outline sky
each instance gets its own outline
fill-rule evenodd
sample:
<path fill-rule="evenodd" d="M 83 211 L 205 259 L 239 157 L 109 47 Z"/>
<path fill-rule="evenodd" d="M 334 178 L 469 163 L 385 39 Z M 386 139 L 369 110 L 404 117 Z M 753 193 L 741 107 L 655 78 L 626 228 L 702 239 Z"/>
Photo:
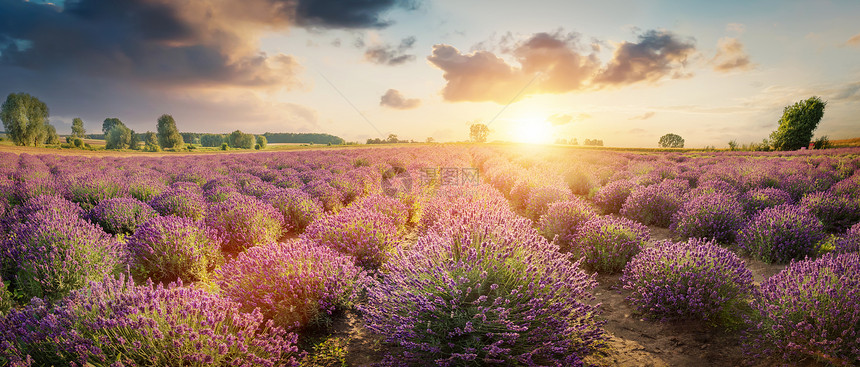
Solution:
<path fill-rule="evenodd" d="M 600 139 L 609 147 L 656 147 L 660 136 L 670 132 L 684 137 L 687 147 L 726 146 L 731 139 L 741 143 L 759 142 L 775 130 L 784 107 L 815 95 L 828 102 L 816 135 L 836 139 L 860 137 L 860 2 L 853 0 L 602 1 L 306 0 L 85 0 L 47 1 L 0 0 L 0 96 L 26 91 L 47 103 L 59 134 L 70 134 L 72 118 L 81 117 L 89 133 L 99 133 L 103 119 L 115 116 L 137 132 L 154 131 L 158 116 L 171 113 L 181 131 L 227 133 L 237 129 L 250 133 L 279 132 L 325 132 L 358 142 L 395 134 L 401 139 L 451 141 L 468 140 L 470 124 L 485 123 L 490 130 L 489 140 L 550 143 L 557 139 Z"/>

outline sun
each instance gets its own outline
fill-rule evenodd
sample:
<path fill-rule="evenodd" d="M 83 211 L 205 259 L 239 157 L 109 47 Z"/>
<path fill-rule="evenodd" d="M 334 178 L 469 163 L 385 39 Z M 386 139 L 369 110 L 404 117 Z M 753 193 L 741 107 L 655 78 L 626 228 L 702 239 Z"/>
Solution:
<path fill-rule="evenodd" d="M 513 139 L 515 142 L 531 144 L 550 144 L 553 142 L 554 134 L 551 124 L 546 119 L 536 118 L 526 118 L 528 119 L 519 120 L 514 127 L 513 132 Z"/>

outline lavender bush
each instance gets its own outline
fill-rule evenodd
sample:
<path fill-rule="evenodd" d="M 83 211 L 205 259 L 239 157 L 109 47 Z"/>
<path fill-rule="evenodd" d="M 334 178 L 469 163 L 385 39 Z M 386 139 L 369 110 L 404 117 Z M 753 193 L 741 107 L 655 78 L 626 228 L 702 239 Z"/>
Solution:
<path fill-rule="evenodd" d="M 216 233 L 202 222 L 182 217 L 168 216 L 153 218 L 142 224 L 133 235 L 128 238 L 127 244 L 131 269 L 134 276 L 140 280 L 151 279 L 156 282 L 164 283 L 179 279 L 188 282 L 205 280 L 221 259 L 220 239 Z"/>
<path fill-rule="evenodd" d="M 670 227 L 672 232 L 684 239 L 693 238 L 708 238 L 713 239 L 720 243 L 727 244 L 734 242 L 737 231 L 745 224 L 746 218 L 745 213 L 739 201 L 732 195 L 721 193 L 714 193 L 696 197 L 684 204 L 678 212 L 673 215 Z"/>
<path fill-rule="evenodd" d="M 562 252 L 567 252 L 572 250 L 571 246 L 575 236 L 583 224 L 598 215 L 591 208 L 588 203 L 580 199 L 564 201 L 551 204 L 545 215 L 541 217 L 538 223 L 539 232 L 548 240 L 552 241 L 554 238 L 559 247 Z"/>
<path fill-rule="evenodd" d="M 172 215 L 186 217 L 195 220 L 199 220 L 203 218 L 206 213 L 207 204 L 204 198 L 198 190 L 190 190 L 176 187 L 172 187 L 167 189 L 150 201 L 149 205 L 157 211 L 161 215 L 165 216 Z"/>
<path fill-rule="evenodd" d="M 90 220 L 101 226 L 107 232 L 113 234 L 130 234 L 134 232 L 138 226 L 149 219 L 157 216 L 158 214 L 154 209 L 145 203 L 133 198 L 114 198 L 101 201 L 90 211 L 89 216 Z"/>
<path fill-rule="evenodd" d="M 323 206 L 319 201 L 314 199 L 308 194 L 298 189 L 292 189 L 288 188 L 273 190 L 268 192 L 260 199 L 275 207 L 283 216 L 285 221 L 284 229 L 289 232 L 302 233 L 307 226 L 323 214 Z"/>
<path fill-rule="evenodd" d="M 356 264 L 365 268 L 377 268 L 384 262 L 399 240 L 397 228 L 391 218 L 381 213 L 367 209 L 354 209 L 335 214 L 329 214 L 319 218 L 306 228 L 302 238 L 314 243 L 329 247 L 341 253 L 352 256 L 355 260 Z"/>
<path fill-rule="evenodd" d="M 653 185 L 641 188 L 631 193 L 624 203 L 620 211 L 621 215 L 647 225 L 655 225 L 661 227 L 668 227 L 671 221 L 672 216 L 676 213 L 687 199 L 687 191 L 689 187 L 688 181 L 677 179 L 665 180 L 658 184 Z"/>
<path fill-rule="evenodd" d="M 548 212 L 550 206 L 555 203 L 568 200 L 572 197 L 569 189 L 565 187 L 561 187 L 557 185 L 548 185 L 534 188 L 530 193 L 527 200 L 525 210 L 526 216 L 535 221 L 537 221 Z"/>
<path fill-rule="evenodd" d="M 74 212 L 48 210 L 37 212 L 29 216 L 26 222 L 16 223 L 11 230 L 12 234 L 3 246 L 6 257 L 11 260 L 14 268 L 6 270 L 14 274 L 15 292 L 21 294 L 24 301 L 36 296 L 51 301 L 64 297 L 70 292 L 117 270 L 125 250 L 115 239 L 96 226 L 75 216 Z"/>
<path fill-rule="evenodd" d="M 124 197 L 127 193 L 127 187 L 117 178 L 111 177 L 105 174 L 91 173 L 79 177 L 75 177 L 67 180 L 66 185 L 66 196 L 69 200 L 78 204 L 86 210 L 91 209 L 101 201 L 106 199 Z"/>
<path fill-rule="evenodd" d="M 295 240 L 284 243 L 277 243 L 250 248 L 216 271 L 216 282 L 224 296 L 241 304 L 244 311 L 260 310 L 266 318 L 274 320 L 277 325 L 290 329 L 297 329 L 308 325 L 324 324 L 326 317 L 336 310 L 351 306 L 357 297 L 358 285 L 363 282 L 364 272 L 354 265 L 352 258 L 338 253 L 332 249 L 301 240 Z"/>
<path fill-rule="evenodd" d="M 138 286 L 121 278 L 95 282 L 52 307 L 37 299 L 25 308 L 14 310 L 0 321 L 0 361 L 15 366 L 46 365 L 73 365 L 202 366 L 297 366 L 297 336 L 264 320 L 261 312 L 242 313 L 239 305 L 222 297 L 198 289 L 183 287 L 181 283 L 167 286 L 149 284 Z"/>
<path fill-rule="evenodd" d="M 844 253 L 856 252 L 860 252 L 860 223 L 853 226 L 849 229 L 836 241 L 834 251 Z"/>
<path fill-rule="evenodd" d="M 439 366 L 495 364 L 506 365 L 554 365 L 575 366 L 584 365 L 583 359 L 601 345 L 603 334 L 600 322 L 594 318 L 595 308 L 583 302 L 591 297 L 588 292 L 596 283 L 562 254 L 547 250 L 548 243 L 539 236 L 532 237 L 543 244 L 527 243 L 505 239 L 473 242 L 471 236 L 438 235 L 434 233 L 420 238 L 413 249 L 401 249 L 384 265 L 382 277 L 369 287 L 367 306 L 361 306 L 369 329 L 399 347 L 403 352 L 391 357 L 401 363 L 432 363 Z"/>
<path fill-rule="evenodd" d="M 607 214 L 619 212 L 628 196 L 637 188 L 636 184 L 628 180 L 620 180 L 611 182 L 600 188 L 592 199 L 595 205 L 603 210 L 603 212 Z"/>
<path fill-rule="evenodd" d="M 367 209 L 383 213 L 391 219 L 399 229 L 403 230 L 410 219 L 409 208 L 401 201 L 395 198 L 379 194 L 374 194 L 358 199 L 345 209 L 347 210 L 358 209 Z"/>
<path fill-rule="evenodd" d="M 208 226 L 214 229 L 223 240 L 223 249 L 230 251 L 242 250 L 255 245 L 275 242 L 284 234 L 284 219 L 280 212 L 271 205 L 254 197 L 239 195 L 235 195 L 227 198 L 224 202 L 213 204 L 209 209 L 205 221 Z"/>
<path fill-rule="evenodd" d="M 658 243 L 655 247 L 647 248 L 634 257 L 624 270 L 621 280 L 624 288 L 632 292 L 628 299 L 640 312 L 659 319 L 690 319 L 701 320 L 718 325 L 731 325 L 738 322 L 739 313 L 754 290 L 752 273 L 747 269 L 744 261 L 729 250 L 719 246 L 716 243 L 693 239 L 688 242 L 675 242 L 665 241 Z"/>
<path fill-rule="evenodd" d="M 800 206 L 808 211 L 821 221 L 826 231 L 836 233 L 843 232 L 856 223 L 860 222 L 860 201 L 852 198 L 846 195 L 837 195 L 827 192 L 818 192 L 804 196 L 800 202 Z"/>
<path fill-rule="evenodd" d="M 625 218 L 604 216 L 592 219 L 584 223 L 573 240 L 574 256 L 583 258 L 583 264 L 587 269 L 601 273 L 611 274 L 620 272 L 630 260 L 637 254 L 650 238 L 650 233 L 647 227 L 637 222 Z"/>
<path fill-rule="evenodd" d="M 782 205 L 763 210 L 751 220 L 747 224 L 738 234 L 737 244 L 740 249 L 754 258 L 770 263 L 786 263 L 793 259 L 801 259 L 808 256 L 815 256 L 820 250 L 820 242 L 826 238 L 826 234 L 822 225 L 812 214 L 797 206 L 791 205 Z"/>
<path fill-rule="evenodd" d="M 745 205 L 747 211 L 754 214 L 764 209 L 786 204 L 792 204 L 794 202 L 790 194 L 782 190 L 775 188 L 763 188 L 749 191 L 742 196 L 742 201 Z"/>
<path fill-rule="evenodd" d="M 752 326 L 743 339 L 746 353 L 756 360 L 773 358 L 784 363 L 795 363 L 804 359 L 811 358 L 833 365 L 860 365 L 860 253 L 829 254 L 819 259 L 794 262 L 782 271 L 763 282 L 759 293 L 752 303 L 754 314 Z"/>

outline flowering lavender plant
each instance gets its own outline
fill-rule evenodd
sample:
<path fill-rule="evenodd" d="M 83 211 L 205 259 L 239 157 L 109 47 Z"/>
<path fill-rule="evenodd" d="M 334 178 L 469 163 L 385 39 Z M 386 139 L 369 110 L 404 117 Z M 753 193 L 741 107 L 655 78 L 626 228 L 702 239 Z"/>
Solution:
<path fill-rule="evenodd" d="M 714 193 L 696 197 L 684 204 L 678 212 L 674 214 L 670 228 L 674 233 L 682 238 L 710 238 L 724 244 L 732 243 L 738 230 L 745 224 L 745 213 L 739 201 L 732 195 L 721 193 Z"/>
<path fill-rule="evenodd" d="M 525 210 L 526 216 L 534 221 L 538 221 L 543 216 L 547 213 L 550 206 L 555 203 L 568 200 L 572 197 L 570 191 L 568 188 L 556 185 L 548 185 L 534 188 L 530 193 L 527 200 Z"/>
<path fill-rule="evenodd" d="M 752 326 L 743 339 L 745 351 L 755 359 L 773 358 L 789 364 L 809 357 L 834 365 L 860 365 L 860 292 L 860 254 L 856 253 L 830 254 L 816 260 L 809 259 L 792 263 L 782 271 L 763 282 L 759 293 L 752 303 L 754 314 Z"/>
<path fill-rule="evenodd" d="M 737 243 L 741 250 L 755 258 L 770 263 L 786 263 L 793 259 L 799 259 L 809 256 L 815 256 L 820 250 L 820 243 L 826 236 L 823 226 L 812 214 L 797 206 L 786 204 L 763 210 L 751 220 L 747 224 L 739 233 Z"/>
<path fill-rule="evenodd" d="M 582 225 L 589 220 L 594 218 L 598 215 L 593 211 L 588 203 L 578 198 L 577 199 L 558 202 L 550 205 L 545 215 L 541 217 L 538 223 L 539 233 L 552 242 L 553 238 L 562 252 L 567 252 L 572 250 L 574 238 Z"/>
<path fill-rule="evenodd" d="M 836 242 L 834 251 L 837 252 L 849 253 L 852 252 L 860 252 L 860 223 L 853 226 L 846 231 Z"/>
<path fill-rule="evenodd" d="M 584 258 L 583 265 L 587 268 L 597 272 L 610 274 L 620 272 L 630 260 L 634 256 L 639 253 L 640 249 L 646 244 L 651 236 L 647 227 L 637 222 L 625 218 L 604 216 L 605 217 L 597 217 L 586 222 L 580 228 L 573 241 L 573 245 L 575 256 Z"/>
<path fill-rule="evenodd" d="M 681 206 L 687 199 L 687 191 L 689 187 L 688 181 L 677 179 L 669 179 L 657 184 L 641 188 L 632 192 L 623 205 L 620 211 L 621 215 L 647 225 L 655 225 L 661 227 L 668 227 L 671 221 L 672 216 L 679 210 Z"/>
<path fill-rule="evenodd" d="M 4 245 L 4 256 L 13 261 L 14 269 L 7 269 L 14 277 L 15 291 L 28 300 L 32 297 L 38 297 L 53 301 L 63 297 L 73 290 L 84 286 L 87 282 L 99 279 L 114 272 L 122 260 L 124 249 L 115 239 L 96 226 L 75 216 L 74 212 L 55 211 L 51 210 L 37 212 L 29 216 L 28 221 L 15 224 L 11 230 L 12 234 Z"/>
<path fill-rule="evenodd" d="M 229 197 L 223 202 L 214 204 L 210 207 L 205 220 L 206 224 L 215 230 L 223 240 L 224 249 L 232 251 L 244 249 L 259 244 L 271 243 L 277 241 L 284 234 L 284 219 L 280 212 L 270 204 L 253 197 L 242 195 L 234 195 Z"/>
<path fill-rule="evenodd" d="M 401 200 L 386 195 L 376 194 L 372 194 L 358 199 L 345 209 L 347 210 L 360 209 L 367 209 L 383 213 L 391 219 L 399 229 L 403 230 L 409 220 L 409 209 Z"/>
<path fill-rule="evenodd" d="M 182 217 L 168 216 L 153 218 L 142 224 L 133 235 L 128 238 L 127 244 L 131 269 L 136 278 L 142 280 L 151 278 L 154 282 L 169 282 L 178 279 L 189 282 L 209 279 L 208 275 L 221 260 L 220 240 L 216 233 L 202 222 Z"/>
<path fill-rule="evenodd" d="M 150 201 L 149 205 L 157 211 L 161 215 L 165 216 L 172 215 L 186 217 L 195 220 L 199 220 L 203 218 L 206 213 L 207 205 L 205 200 L 199 191 L 175 187 L 171 187 Z"/>
<path fill-rule="evenodd" d="M 836 195 L 829 192 L 818 192 L 804 196 L 799 205 L 817 217 L 822 223 L 827 231 L 835 233 L 842 232 L 846 230 L 854 224 L 860 222 L 860 201 L 852 198 L 847 195 Z"/>
<path fill-rule="evenodd" d="M 596 206 L 602 209 L 606 214 L 614 213 L 618 213 L 631 192 L 637 189 L 637 185 L 629 180 L 618 180 L 609 183 L 599 189 L 592 199 Z"/>
<path fill-rule="evenodd" d="M 77 203 L 86 210 L 91 209 L 101 201 L 105 199 L 123 197 L 127 195 L 127 189 L 124 183 L 117 179 L 106 174 L 90 173 L 79 177 L 74 177 L 67 180 L 66 185 L 66 197 L 73 202 Z"/>
<path fill-rule="evenodd" d="M 732 252 L 714 243 L 692 238 L 689 242 L 676 242 L 664 241 L 653 247 L 645 249 L 632 259 L 625 269 L 621 279 L 624 289 L 632 292 L 628 299 L 638 310 L 650 316 L 662 319 L 697 319 L 720 325 L 730 325 L 738 321 L 738 313 L 754 290 L 752 273 L 747 269 L 744 261 Z"/>
<path fill-rule="evenodd" d="M 784 204 L 790 204 L 795 203 L 789 193 L 776 188 L 762 188 L 749 191 L 742 196 L 742 201 L 745 205 L 747 211 L 754 214 L 764 209 L 773 207 Z"/>
<path fill-rule="evenodd" d="M 279 189 L 270 191 L 263 195 L 261 199 L 275 207 L 283 216 L 285 221 L 284 229 L 289 232 L 302 233 L 307 226 L 323 214 L 323 206 L 319 201 L 314 199 L 308 194 L 298 189 L 289 189 Z"/>
<path fill-rule="evenodd" d="M 48 365 L 225 366 L 297 366 L 297 336 L 264 320 L 261 312 L 243 313 L 237 303 L 199 289 L 183 287 L 181 283 L 165 287 L 151 283 L 139 287 L 122 278 L 115 280 L 108 278 L 76 292 L 53 307 L 49 307 L 38 298 L 24 309 L 14 310 L 0 321 L 0 362 L 4 361 L 14 366 Z"/>
<path fill-rule="evenodd" d="M 336 310 L 351 306 L 356 299 L 358 288 L 366 274 L 353 264 L 352 258 L 338 253 L 332 249 L 301 240 L 293 240 L 285 243 L 277 243 L 252 247 L 217 270 L 215 276 L 222 295 L 241 304 L 244 311 L 260 310 L 266 318 L 274 320 L 277 325 L 290 329 L 301 328 L 310 324 L 323 324 L 326 317 Z"/>
<path fill-rule="evenodd" d="M 403 352 L 392 358 L 407 363 L 433 363 L 440 366 L 493 364 L 510 365 L 584 365 L 583 359 L 600 345 L 603 338 L 601 323 L 594 318 L 596 308 L 583 302 L 591 297 L 588 292 L 596 283 L 565 256 L 555 251 L 548 251 L 548 243 L 539 236 L 532 237 L 540 243 L 526 243 L 504 239 L 473 242 L 474 237 L 432 233 L 419 239 L 413 249 L 399 249 L 382 269 L 385 275 L 369 287 L 367 306 L 360 306 L 370 330 L 383 336 L 387 342 L 397 345 Z"/>
<path fill-rule="evenodd" d="M 158 214 L 154 209 L 145 203 L 133 198 L 114 198 L 101 201 L 90 211 L 89 216 L 90 220 L 101 226 L 107 232 L 113 234 L 130 234 L 134 232 L 138 226 L 149 219 L 157 216 Z"/>
<path fill-rule="evenodd" d="M 398 230 L 391 218 L 382 213 L 367 209 L 354 209 L 335 214 L 329 214 L 319 218 L 306 228 L 302 238 L 315 243 L 332 248 L 339 252 L 354 257 L 356 264 L 365 268 L 377 268 L 384 262 L 398 241 Z"/>

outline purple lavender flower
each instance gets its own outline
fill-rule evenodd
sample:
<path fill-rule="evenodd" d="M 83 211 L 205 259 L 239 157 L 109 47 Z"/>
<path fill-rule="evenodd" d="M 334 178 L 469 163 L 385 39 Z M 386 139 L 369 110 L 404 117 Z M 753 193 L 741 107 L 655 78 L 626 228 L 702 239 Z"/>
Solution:
<path fill-rule="evenodd" d="M 784 204 L 793 204 L 794 202 L 790 194 L 782 190 L 774 188 L 763 188 L 751 190 L 744 194 L 741 199 L 749 213 L 754 214 L 764 209 L 773 207 Z"/>
<path fill-rule="evenodd" d="M 384 262 L 399 240 L 397 228 L 391 218 L 382 213 L 367 209 L 354 209 L 335 214 L 329 214 L 321 217 L 309 225 L 302 236 L 302 238 L 314 243 L 332 248 L 339 252 L 354 257 L 356 264 L 365 268 L 377 268 Z"/>
<path fill-rule="evenodd" d="M 592 199 L 596 206 L 602 209 L 606 214 L 614 213 L 618 213 L 628 196 L 637 188 L 636 184 L 628 180 L 619 180 L 608 183 L 599 190 Z"/>
<path fill-rule="evenodd" d="M 786 263 L 793 259 L 799 259 L 809 256 L 815 256 L 820 250 L 821 242 L 826 236 L 823 225 L 811 213 L 797 206 L 786 204 L 763 210 L 751 220 L 738 234 L 738 247 L 744 252 L 757 259 L 770 263 Z"/>
<path fill-rule="evenodd" d="M 92 172 L 80 176 L 67 179 L 66 186 L 66 197 L 71 201 L 77 203 L 86 210 L 91 209 L 101 201 L 106 199 L 123 197 L 127 196 L 127 187 L 119 178 L 110 176 L 105 173 L 100 173 Z"/>
<path fill-rule="evenodd" d="M 165 216 L 172 215 L 186 217 L 195 220 L 199 220 L 203 218 L 206 213 L 207 205 L 201 193 L 191 190 L 185 189 L 178 187 L 172 187 L 165 190 L 149 202 L 149 205 L 157 211 L 161 215 Z"/>
<path fill-rule="evenodd" d="M 214 204 L 210 207 L 205 219 L 206 224 L 215 230 L 224 241 L 223 245 L 225 250 L 232 251 L 241 250 L 255 245 L 276 242 L 284 234 L 284 218 L 276 208 L 266 202 L 250 196 L 240 195 L 229 196 L 224 202 Z"/>
<path fill-rule="evenodd" d="M 804 196 L 800 203 L 800 206 L 816 216 L 822 223 L 827 231 L 835 233 L 842 232 L 846 230 L 854 224 L 860 222 L 860 201 L 852 198 L 846 195 L 835 195 L 829 192 L 818 192 Z"/>
<path fill-rule="evenodd" d="M 545 215 L 541 217 L 538 223 L 539 232 L 548 240 L 555 240 L 562 252 L 567 252 L 572 250 L 572 243 L 580 227 L 590 219 L 598 216 L 586 201 L 578 199 L 557 202 L 550 205 Z"/>
<path fill-rule="evenodd" d="M 158 214 L 154 209 L 145 203 L 133 198 L 114 198 L 101 201 L 90 212 L 88 216 L 94 222 L 99 225 L 107 232 L 113 234 L 130 234 L 134 232 L 138 226 L 149 219 L 157 216 Z"/>
<path fill-rule="evenodd" d="M 403 230 L 410 219 L 409 212 L 409 208 L 399 199 L 379 194 L 368 195 L 370 196 L 361 197 L 348 206 L 345 210 L 366 209 L 376 211 L 384 214 L 392 219 L 392 220 L 399 229 Z"/>
<path fill-rule="evenodd" d="M 323 214 L 323 206 L 319 201 L 314 199 L 308 194 L 298 189 L 278 189 L 267 192 L 260 200 L 267 202 L 273 206 L 283 215 L 285 222 L 284 230 L 288 232 L 302 233 L 307 226 Z"/>
<path fill-rule="evenodd" d="M 687 192 L 689 188 L 689 184 L 687 180 L 669 179 L 657 184 L 641 188 L 632 192 L 623 205 L 620 211 L 621 215 L 647 225 L 655 225 L 661 227 L 668 227 L 671 221 L 672 216 L 677 212 L 688 197 Z"/>
<path fill-rule="evenodd" d="M 245 311 L 260 310 L 266 318 L 274 320 L 277 325 L 290 329 L 321 323 L 322 319 L 336 310 L 351 306 L 356 299 L 359 285 L 364 283 L 365 273 L 353 264 L 352 258 L 338 253 L 332 249 L 316 245 L 303 240 L 295 240 L 287 242 L 252 247 L 217 270 L 215 276 L 222 295 L 239 303 Z"/>
<path fill-rule="evenodd" d="M 530 193 L 527 200 L 525 210 L 527 216 L 534 221 L 537 221 L 548 212 L 549 207 L 555 203 L 570 200 L 571 194 L 568 188 L 557 185 L 547 185 L 543 186 L 535 187 Z"/>
<path fill-rule="evenodd" d="M 835 246 L 834 252 L 840 253 L 860 252 L 860 223 L 853 226 L 849 229 L 836 241 Z"/>
<path fill-rule="evenodd" d="M 860 293 L 860 254 L 856 253 L 830 254 L 816 260 L 809 259 L 792 263 L 782 271 L 763 282 L 758 295 L 752 302 L 753 314 L 752 326 L 742 339 L 746 353 L 756 360 L 775 359 L 784 363 L 794 363 L 810 357 L 830 365 L 857 365 L 860 361 Z"/>
<path fill-rule="evenodd" d="M 189 282 L 204 280 L 208 279 L 208 275 L 221 260 L 220 240 L 216 232 L 208 227 L 202 222 L 182 217 L 168 216 L 153 218 L 142 224 L 128 239 L 127 243 L 132 271 L 136 278 L 143 280 L 150 278 L 157 282 L 169 282 L 178 279 Z"/>
<path fill-rule="evenodd" d="M 720 243 L 727 244 L 733 242 L 737 232 L 745 223 L 746 215 L 739 201 L 732 195 L 721 193 L 714 193 L 696 197 L 684 204 L 678 212 L 674 214 L 670 228 L 673 232 L 682 238 L 710 238 Z"/>
<path fill-rule="evenodd" d="M 650 237 L 648 228 L 637 222 L 625 218 L 604 216 L 591 219 L 584 223 L 579 229 L 572 242 L 574 256 L 583 258 L 583 264 L 586 268 L 596 272 L 610 274 L 620 272 L 630 260 L 634 256 L 639 253 L 640 249 L 646 244 Z"/>
<path fill-rule="evenodd" d="M 655 247 L 647 248 L 634 257 L 627 266 L 621 279 L 624 289 L 632 292 L 628 299 L 638 310 L 652 317 L 663 319 L 697 319 L 716 324 L 731 324 L 737 322 L 738 311 L 745 303 L 754 290 L 752 273 L 747 269 L 744 261 L 729 250 L 721 247 L 715 243 L 694 239 L 687 242 L 675 242 L 665 241 L 658 243 Z"/>

